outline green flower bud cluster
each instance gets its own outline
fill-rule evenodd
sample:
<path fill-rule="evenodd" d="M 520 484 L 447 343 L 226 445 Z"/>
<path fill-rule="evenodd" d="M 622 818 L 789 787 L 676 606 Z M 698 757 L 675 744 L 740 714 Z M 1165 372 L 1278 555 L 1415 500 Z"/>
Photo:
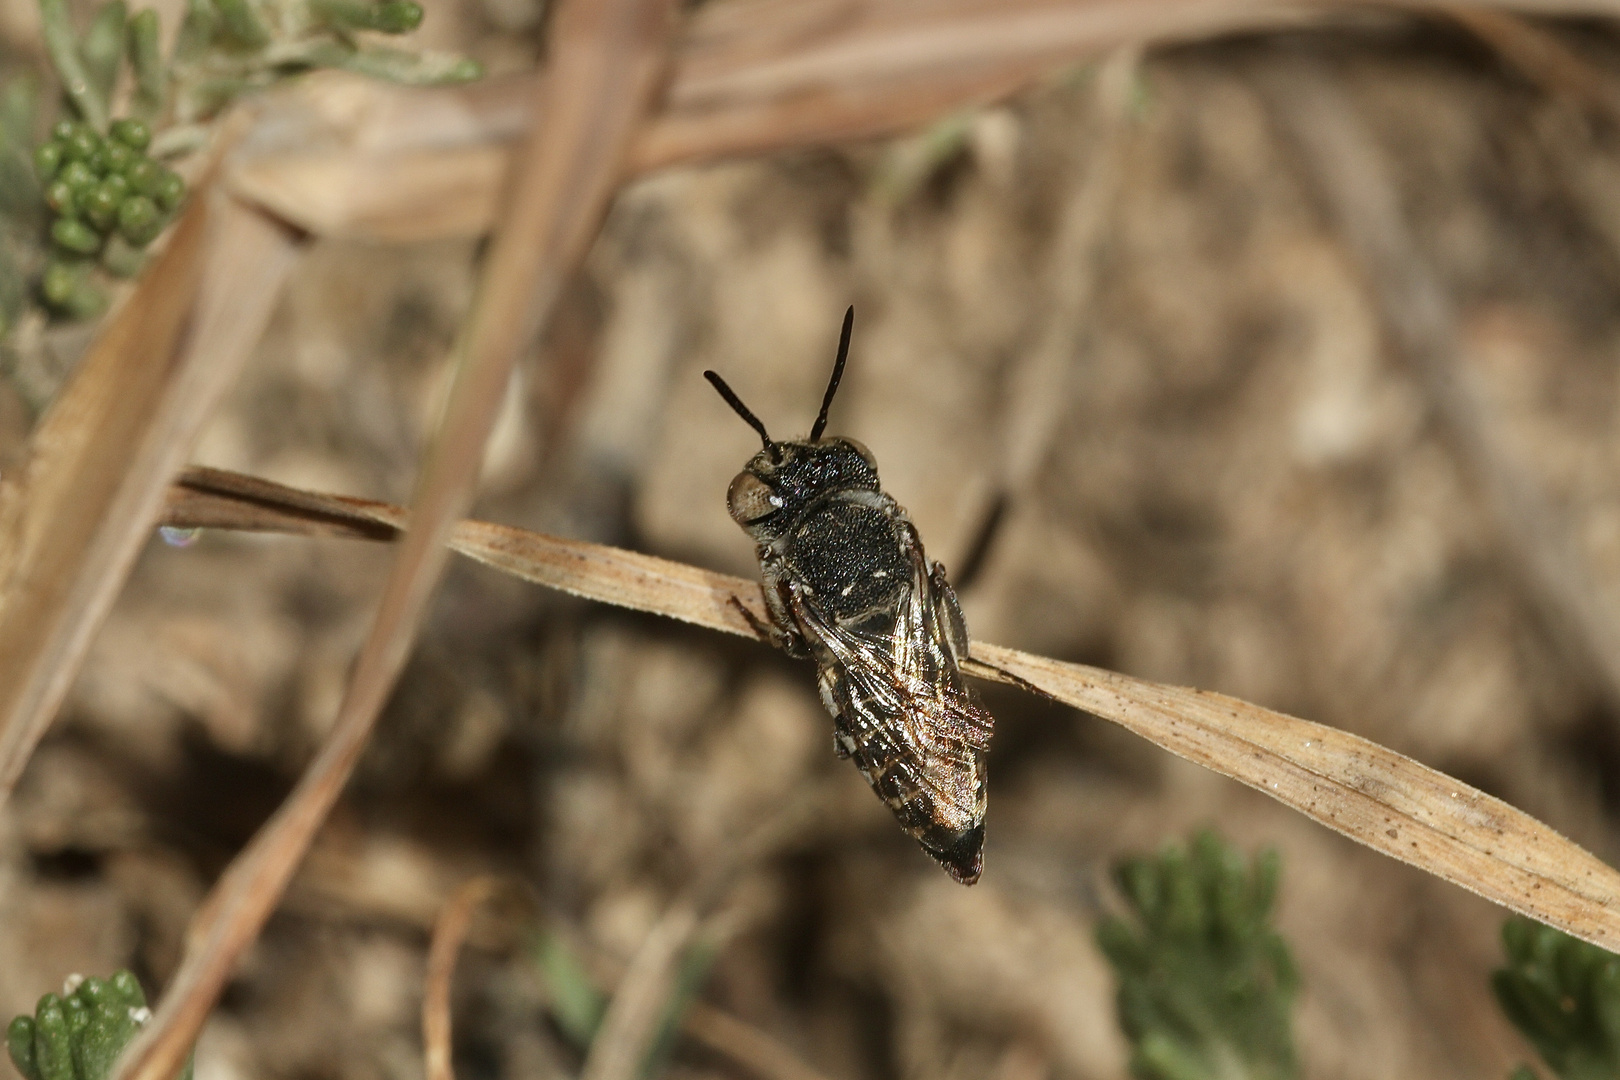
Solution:
<path fill-rule="evenodd" d="M 1121 1026 L 1132 1045 L 1131 1072 L 1141 1080 L 1217 1080 L 1229 1077 L 1281 1080 L 1297 1075 L 1291 1028 L 1291 1009 L 1299 981 L 1286 942 L 1269 926 L 1281 868 L 1275 851 L 1261 852 L 1250 864 L 1210 831 L 1197 834 L 1187 850 L 1171 845 L 1154 857 L 1126 859 L 1115 866 L 1115 878 L 1135 918 L 1106 918 L 1097 927 L 1097 939 L 1118 977 L 1117 1009 Z"/>
<path fill-rule="evenodd" d="M 109 135 L 102 136 L 87 124 L 66 119 L 55 124 L 50 139 L 34 151 L 34 166 L 52 216 L 49 230 L 53 252 L 40 283 L 45 300 L 57 310 L 80 314 L 98 307 L 99 294 L 86 277 L 88 260 L 100 253 L 108 269 L 119 274 L 139 258 L 131 249 L 143 248 L 159 235 L 183 200 L 186 188 L 180 176 L 146 154 L 152 135 L 146 122 L 128 117 L 112 123 Z"/>
<path fill-rule="evenodd" d="M 1502 939 L 1508 965 L 1492 974 L 1492 986 L 1501 1009 L 1540 1054 L 1552 1071 L 1564 1080 L 1615 1080 L 1620 1077 L 1620 956 L 1532 920 L 1517 916 L 1509 918 L 1502 927 Z M 1515 1076 L 1531 1073 L 1525 1066 Z"/>
<path fill-rule="evenodd" d="M 139 984 L 129 971 L 119 971 L 109 979 L 70 977 L 61 996 L 50 992 L 41 998 L 33 1016 L 21 1015 L 13 1019 L 7 1029 L 7 1046 L 12 1061 L 25 1080 L 106 1080 L 119 1054 L 151 1016 Z M 192 1068 L 189 1061 L 180 1080 L 190 1080 Z"/>
<path fill-rule="evenodd" d="M 138 119 L 124 119 L 113 123 L 110 135 L 103 138 L 87 125 L 65 119 L 54 126 L 51 139 L 35 150 L 35 164 L 47 204 L 56 216 L 51 231 L 53 240 L 64 251 L 83 256 L 98 253 L 105 238 L 115 231 L 136 248 L 145 245 L 156 237 L 185 194 L 185 184 L 178 175 L 145 154 L 152 136 L 149 127 Z"/>

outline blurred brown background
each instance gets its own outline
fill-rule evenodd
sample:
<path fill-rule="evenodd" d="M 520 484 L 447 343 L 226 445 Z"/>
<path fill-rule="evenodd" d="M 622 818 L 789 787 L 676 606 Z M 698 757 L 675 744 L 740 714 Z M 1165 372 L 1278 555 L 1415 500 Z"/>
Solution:
<path fill-rule="evenodd" d="M 780 437 L 802 433 L 815 413 L 845 304 L 858 310 L 850 369 L 830 429 L 861 439 L 959 587 L 975 637 L 1167 681 L 1211 688 L 1363 734 L 1512 801 L 1611 861 L 1620 853 L 1620 706 L 1534 570 L 1536 536 L 1489 495 L 1504 464 L 1533 487 L 1591 584 L 1588 601 L 1620 618 L 1620 34 L 1603 22 L 1536 23 L 1569 55 L 1539 66 L 1440 16 L 1357 11 L 1319 25 L 1111 54 L 909 137 L 656 173 L 626 188 L 533 363 L 519 373 L 489 452 L 478 516 L 753 575 L 752 550 L 723 508 L 726 484 L 758 443 L 698 375 L 716 367 Z M 420 1077 L 418 1022 L 428 926 L 457 882 L 484 869 L 527 877 L 553 926 L 585 953 L 626 960 L 670 900 L 729 855 L 746 830 L 791 806 L 814 808 L 734 879 L 722 949 L 702 997 L 778 1038 L 831 1079 L 1122 1077 L 1110 973 L 1090 940 L 1112 859 L 1211 823 L 1246 849 L 1275 844 L 1285 857 L 1281 921 L 1305 979 L 1297 1033 L 1309 1078 L 1500 1077 L 1529 1053 L 1489 1000 L 1500 911 L 1095 720 L 990 690 L 996 718 L 985 879 L 956 887 L 902 835 L 853 769 L 835 759 L 810 667 L 716 635 L 574 601 L 457 563 L 355 781 L 206 1031 L 198 1079 Z M 153 541 L 0 825 L 0 1009 L 19 1012 L 68 973 L 132 966 L 151 988 L 171 975 L 186 922 L 210 881 L 288 790 L 332 714 L 386 570 L 386 552 L 358 542 L 209 534 L 184 549 Z M 196 460 L 318 490 L 406 500 L 481 249 L 474 241 L 391 246 L 318 240 Z M 1397 330 L 1402 313 L 1334 202 L 1299 105 L 1304 85 L 1341 95 L 1391 180 L 1411 249 L 1453 310 L 1450 365 L 1497 457 L 1480 455 Z M 457 1068 L 465 1078 L 572 1076 L 580 1059 L 548 1017 L 534 967 L 507 943 L 474 944 L 457 974 Z M 545 14 L 538 0 L 435 0 L 419 42 L 479 56 L 497 76 L 535 63 Z M 3 0 L 3 71 L 39 64 L 30 0 Z M 670 1076 L 751 1076 L 712 1051 L 682 1043 Z M 24 437 L 28 412 L 11 384 L 0 386 L 8 445 Z"/>

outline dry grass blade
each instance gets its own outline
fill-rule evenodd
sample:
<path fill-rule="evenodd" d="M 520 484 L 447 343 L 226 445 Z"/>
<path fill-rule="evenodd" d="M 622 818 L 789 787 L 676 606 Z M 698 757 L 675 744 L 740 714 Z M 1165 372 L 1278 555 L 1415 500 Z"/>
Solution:
<path fill-rule="evenodd" d="M 119 1075 L 159 1078 L 177 1069 L 239 955 L 256 936 L 353 767 L 399 669 L 443 563 L 442 542 L 470 499 L 485 440 L 517 353 L 530 342 L 565 276 L 582 256 L 617 181 L 620 154 L 661 68 L 668 14 L 664 4 L 629 1 L 616 5 L 573 4 L 561 13 L 554 43 L 560 56 L 547 83 L 542 118 L 516 171 L 505 228 L 489 257 L 483 288 L 458 350 L 457 377 L 444 422 L 419 484 L 414 529 L 404 540 L 330 737 L 290 798 L 224 875 L 194 923 L 185 959 L 154 1021 L 124 1056 Z"/>
<path fill-rule="evenodd" d="M 1565 95 L 1585 105 L 1613 115 L 1620 107 L 1620 101 L 1609 81 L 1601 72 L 1547 31 L 1507 12 L 1484 7 L 1448 6 L 1442 11 L 1499 53 L 1501 57 L 1528 78 L 1554 92 Z"/>
<path fill-rule="evenodd" d="M 1126 44 L 1191 39 L 1239 29 L 1254 30 L 1332 14 L 1332 10 L 1263 0 L 1024 0 L 761 0 L 752 4 L 710 5 L 693 23 L 679 53 L 666 110 L 637 143 L 632 159 L 638 168 L 650 169 L 681 162 L 886 134 L 924 124 L 950 111 L 1005 95 L 1058 68 Z"/>
<path fill-rule="evenodd" d="M 181 528 L 218 528 L 393 541 L 400 533 L 407 514 L 403 506 L 308 492 L 269 481 L 223 470 L 194 466 L 186 469 L 170 489 L 162 523 Z"/>
<path fill-rule="evenodd" d="M 1212 692 L 1155 684 L 1099 669 L 1051 660 L 988 644 L 975 643 L 974 658 L 1058 700 L 1116 722 L 1176 754 L 1249 785 L 1362 844 L 1412 864 L 1496 902 L 1612 950 L 1620 946 L 1620 873 L 1530 816 L 1470 786 L 1363 738 Z"/>
<path fill-rule="evenodd" d="M 759 1030 L 727 1013 L 701 1002 L 694 1002 L 688 1007 L 683 1030 L 695 1040 L 728 1057 L 757 1075 L 768 1080 L 828 1080 L 825 1076 L 805 1063 L 780 1043 Z"/>
<path fill-rule="evenodd" d="M 726 1057 L 763 1080 L 829 1080 L 826 1076 L 800 1059 L 795 1053 L 771 1036 L 730 1014 L 698 1000 L 691 1000 L 681 1016 L 681 1030 L 686 1036 Z M 589 953 L 585 960 L 593 981 L 599 986 L 613 988 L 623 984 L 626 965 L 602 953 Z"/>
<path fill-rule="evenodd" d="M 764 610 L 757 585 L 732 576 L 616 548 L 560 538 L 485 522 L 462 521 L 454 529 L 447 544 L 455 551 L 520 578 L 581 597 L 624 607 L 643 609 L 649 594 L 661 597 L 660 615 L 745 636 L 754 634 L 729 598 L 736 596 L 763 618 Z M 172 491 L 164 524 L 182 528 L 204 527 L 345 536 L 362 539 L 393 539 L 401 533 L 408 515 L 404 508 L 386 503 L 303 491 L 255 478 L 213 469 L 194 468 L 187 471 Z"/>
<path fill-rule="evenodd" d="M 631 171 L 902 132 L 950 112 L 1010 95 L 1062 65 L 1096 57 L 1122 44 L 1149 44 L 1333 19 L 1348 9 L 1339 3 L 1286 3 L 1262 0 L 760 0 L 753 3 L 705 4 L 694 13 L 680 41 L 664 106 L 637 136 L 628 154 Z M 479 234 L 494 223 L 511 140 L 524 129 L 532 92 L 523 78 L 452 90 L 432 91 L 359 85 L 339 79 L 320 80 L 284 98 L 276 141 L 264 143 L 231 171 L 232 190 L 313 232 L 398 241 Z M 1544 14 L 1620 14 L 1614 0 L 1523 0 L 1498 5 L 1413 3 L 1406 6 L 1445 10 L 1483 32 L 1502 23 L 1494 7 Z M 1513 54 L 1542 70 L 1550 61 L 1534 45 L 1518 40 Z"/>
<path fill-rule="evenodd" d="M 1360 737 L 1217 694 L 1165 685 L 978 642 L 974 645 L 975 674 L 1011 682 L 1121 724 L 1168 750 L 1251 786 L 1338 832 L 1520 912 L 1605 947 L 1620 947 L 1620 873 L 1528 815 L 1462 782 Z M 450 541 L 455 550 L 534 582 L 582 596 L 746 636 L 754 636 L 732 599 L 764 616 L 758 583 L 639 554 L 485 523 L 462 522 Z M 380 522 L 404 516 L 398 507 L 296 492 L 307 508 L 286 507 L 287 516 L 330 514 L 339 508 L 362 506 Z M 229 528 L 228 500 L 221 495 L 213 520 Z M 243 527 L 263 518 L 262 508 L 249 506 L 242 515 Z"/>
<path fill-rule="evenodd" d="M 639 1075 L 673 992 L 680 960 L 699 924 L 696 910 L 686 902 L 678 901 L 667 910 L 642 943 L 613 996 L 592 1044 L 581 1074 L 581 1080 L 632 1080 Z"/>
<path fill-rule="evenodd" d="M 1271 94 L 1306 155 L 1345 240 L 1359 258 L 1377 298 L 1388 331 L 1411 366 L 1457 450 L 1474 475 L 1487 506 L 1518 565 L 1532 600 L 1572 654 L 1584 657 L 1601 680 L 1610 703 L 1620 705 L 1620 617 L 1605 604 L 1592 571 L 1542 487 L 1509 450 L 1476 385 L 1469 379 L 1450 301 L 1404 223 L 1388 161 L 1354 114 L 1345 96 L 1316 71 L 1297 66 L 1286 70 Z"/>
<path fill-rule="evenodd" d="M 476 910 L 501 887 L 499 879 L 491 876 L 474 877 L 462 884 L 441 911 L 434 925 L 428 956 L 422 1015 L 426 1080 L 455 1080 L 451 1057 L 451 986 L 458 956 Z"/>
<path fill-rule="evenodd" d="M 116 1077 L 164 1080 L 178 1070 L 237 959 L 257 935 L 351 772 L 399 672 L 446 557 L 444 543 L 472 496 L 487 437 L 519 352 L 531 343 L 567 277 L 583 257 L 620 177 L 623 153 L 663 72 L 673 11 L 669 0 L 575 0 L 560 7 L 552 29 L 553 60 L 543 83 L 535 122 L 514 168 L 501 228 L 484 268 L 478 297 L 456 350 L 456 376 L 444 417 L 416 488 L 411 529 L 402 538 L 371 629 L 362 647 L 331 732 L 292 794 L 226 871 L 193 923 L 179 970 L 151 1022 L 120 1059 Z"/>
<path fill-rule="evenodd" d="M 165 249 L 103 331 L 33 434 L 26 462 L 0 489 L 0 802 L 8 795 L 77 671 L 78 664 L 157 518 L 170 480 L 183 464 L 205 419 L 256 343 L 293 260 L 296 243 L 283 227 L 234 201 L 211 192 L 203 183 Z"/>

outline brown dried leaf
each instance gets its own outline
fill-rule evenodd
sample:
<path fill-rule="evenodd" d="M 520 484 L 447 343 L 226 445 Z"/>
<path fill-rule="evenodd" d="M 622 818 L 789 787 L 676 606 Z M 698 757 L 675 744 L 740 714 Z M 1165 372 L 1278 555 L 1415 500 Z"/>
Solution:
<path fill-rule="evenodd" d="M 1358 736 L 1210 692 L 1164 685 L 980 642 L 973 645 L 974 674 L 1024 687 L 1120 724 L 1174 753 L 1243 782 L 1362 844 L 1400 859 L 1507 907 L 1606 948 L 1620 948 L 1620 873 L 1528 815 L 1464 783 Z M 745 636 L 754 636 L 738 605 L 765 617 L 758 583 L 602 545 L 567 540 L 471 520 L 457 526 L 450 545 L 463 554 L 533 582 L 581 596 Z M 306 509 L 287 506 L 288 517 L 330 515 L 353 507 L 377 522 L 402 521 L 403 510 L 383 504 L 296 492 Z M 221 495 L 212 520 L 229 527 L 228 499 Z M 243 514 L 244 528 L 263 519 L 262 507 Z M 275 498 L 268 484 L 256 490 L 261 501 Z M 208 478 L 188 474 L 184 484 L 208 484 Z M 190 518 L 172 518 L 172 525 L 194 525 Z"/>
<path fill-rule="evenodd" d="M 211 190 L 204 181 L 164 250 L 104 329 L 33 434 L 25 464 L 0 487 L 0 802 L 8 795 L 75 675 L 92 635 L 103 619 L 161 509 L 168 483 L 183 464 L 199 431 L 259 336 L 291 261 L 295 243 L 281 225 Z M 183 345 L 179 344 L 195 299 L 197 312 Z"/>

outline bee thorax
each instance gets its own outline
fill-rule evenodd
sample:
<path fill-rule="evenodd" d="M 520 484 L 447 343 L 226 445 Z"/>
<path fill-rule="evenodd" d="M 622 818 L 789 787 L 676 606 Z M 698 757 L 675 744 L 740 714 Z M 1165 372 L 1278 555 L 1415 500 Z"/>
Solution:
<path fill-rule="evenodd" d="M 897 541 L 894 516 L 884 509 L 861 502 L 833 498 L 810 510 L 784 539 L 785 561 L 799 585 L 815 596 L 822 609 L 836 618 L 847 618 L 887 606 L 910 579 L 906 555 Z"/>

